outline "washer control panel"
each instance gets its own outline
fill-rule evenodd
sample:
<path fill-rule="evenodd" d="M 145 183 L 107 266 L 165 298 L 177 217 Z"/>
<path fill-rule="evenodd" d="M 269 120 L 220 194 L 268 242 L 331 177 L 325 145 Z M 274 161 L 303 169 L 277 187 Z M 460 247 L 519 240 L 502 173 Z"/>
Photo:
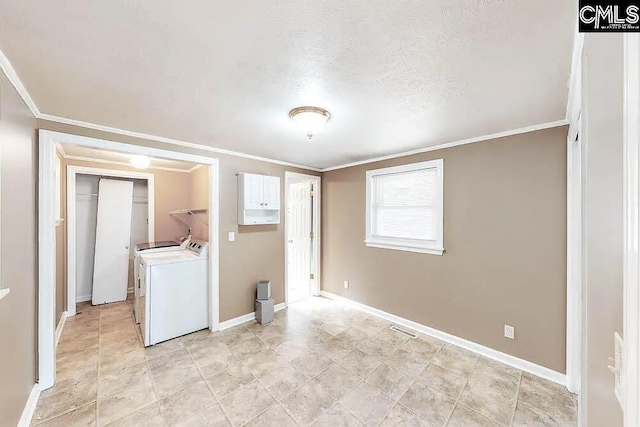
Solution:
<path fill-rule="evenodd" d="M 206 241 L 195 239 L 191 239 L 187 246 L 187 249 L 195 254 L 200 257 L 207 257 L 208 242 Z"/>

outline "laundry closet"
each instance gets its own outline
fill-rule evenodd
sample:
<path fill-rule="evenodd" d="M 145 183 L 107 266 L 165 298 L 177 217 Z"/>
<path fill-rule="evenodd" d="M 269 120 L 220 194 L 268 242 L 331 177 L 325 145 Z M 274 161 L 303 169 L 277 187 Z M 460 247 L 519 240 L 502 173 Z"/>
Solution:
<path fill-rule="evenodd" d="M 134 278 L 133 271 L 136 243 L 148 242 L 149 205 L 148 182 L 142 179 L 123 179 L 107 176 L 76 174 L 76 302 L 92 301 L 93 305 L 126 300 L 127 294 L 134 291 Z"/>

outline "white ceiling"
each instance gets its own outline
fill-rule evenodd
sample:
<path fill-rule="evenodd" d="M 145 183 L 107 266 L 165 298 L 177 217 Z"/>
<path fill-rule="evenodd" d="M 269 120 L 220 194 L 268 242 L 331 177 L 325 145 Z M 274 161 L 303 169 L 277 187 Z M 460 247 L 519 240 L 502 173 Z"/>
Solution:
<path fill-rule="evenodd" d="M 0 0 L 0 49 L 6 55 L 42 113 L 317 167 L 325 167 L 563 119 L 565 114 L 576 11 L 575 0 L 452 0 L 252 1 L 214 2 L 206 0 L 179 2 L 145 0 L 75 1 Z M 310 142 L 288 119 L 288 110 L 301 105 L 314 105 L 328 109 L 333 115 L 325 131 Z"/>
<path fill-rule="evenodd" d="M 65 157 L 86 160 L 93 160 L 99 162 L 130 166 L 131 154 L 119 152 L 80 146 L 71 144 L 60 144 L 60 147 L 64 153 Z M 150 157 L 150 169 L 160 169 L 187 172 L 192 171 L 198 164 L 178 160 Z"/>

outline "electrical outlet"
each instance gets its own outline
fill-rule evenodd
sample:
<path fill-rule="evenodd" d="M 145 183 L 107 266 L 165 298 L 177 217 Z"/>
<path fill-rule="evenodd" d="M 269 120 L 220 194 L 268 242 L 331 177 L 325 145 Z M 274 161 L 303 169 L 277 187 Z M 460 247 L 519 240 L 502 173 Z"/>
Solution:
<path fill-rule="evenodd" d="M 228 235 L 228 241 L 231 242 L 235 241 L 235 232 L 229 232 Z"/>
<path fill-rule="evenodd" d="M 344 284 L 344 289 L 347 289 L 348 291 L 349 287 L 349 281 L 346 281 L 345 279 Z"/>
<path fill-rule="evenodd" d="M 511 340 L 515 339 L 515 328 L 511 326 L 507 325 L 504 325 L 504 337 L 506 338 L 513 339 Z"/>

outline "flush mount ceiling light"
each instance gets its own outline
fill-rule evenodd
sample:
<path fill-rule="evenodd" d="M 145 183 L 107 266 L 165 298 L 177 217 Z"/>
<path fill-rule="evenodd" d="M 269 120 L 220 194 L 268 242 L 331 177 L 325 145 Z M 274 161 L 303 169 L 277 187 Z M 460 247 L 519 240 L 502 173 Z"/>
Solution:
<path fill-rule="evenodd" d="M 317 107 L 307 106 L 303 106 L 292 109 L 289 113 L 289 116 L 296 126 L 302 130 L 307 136 L 310 139 L 321 130 L 331 117 L 331 115 L 327 110 Z"/>
<path fill-rule="evenodd" d="M 144 169 L 148 168 L 150 164 L 150 160 L 149 157 L 142 155 L 133 155 L 131 158 L 130 162 L 135 168 L 140 169 Z"/>

